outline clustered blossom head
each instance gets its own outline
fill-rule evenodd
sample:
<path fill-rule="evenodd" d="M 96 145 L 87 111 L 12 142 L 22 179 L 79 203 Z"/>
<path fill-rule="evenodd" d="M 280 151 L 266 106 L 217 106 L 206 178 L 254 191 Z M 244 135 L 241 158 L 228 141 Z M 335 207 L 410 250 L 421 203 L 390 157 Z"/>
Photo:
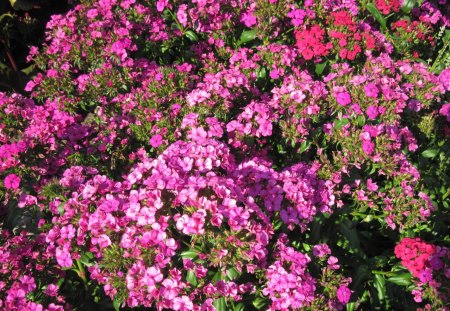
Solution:
<path fill-rule="evenodd" d="M 448 279 L 450 279 L 450 250 L 445 247 L 438 246 L 424 242 L 419 238 L 403 238 L 400 243 L 395 246 L 395 256 L 400 259 L 403 266 L 407 268 L 414 277 L 418 279 L 417 283 L 418 289 L 413 290 L 414 298 L 415 302 L 422 302 L 423 287 L 428 286 L 432 288 L 435 294 L 442 297 L 444 301 L 448 299 L 448 294 L 445 290 L 446 286 L 448 289 Z M 441 287 L 443 291 L 441 293 Z"/>
<path fill-rule="evenodd" d="M 3 310 L 37 310 L 60 311 L 64 310 L 64 300 L 63 296 L 59 295 L 57 282 L 59 278 L 63 276 L 63 271 L 55 267 L 54 260 L 51 253 L 43 253 L 42 248 L 45 244 L 45 239 L 44 234 L 34 238 L 23 232 L 19 235 L 15 236 L 11 236 L 7 231 L 3 230 L 0 233 L 0 308 Z M 29 299 L 28 297 L 41 291 L 45 294 L 43 303 L 37 303 Z"/>

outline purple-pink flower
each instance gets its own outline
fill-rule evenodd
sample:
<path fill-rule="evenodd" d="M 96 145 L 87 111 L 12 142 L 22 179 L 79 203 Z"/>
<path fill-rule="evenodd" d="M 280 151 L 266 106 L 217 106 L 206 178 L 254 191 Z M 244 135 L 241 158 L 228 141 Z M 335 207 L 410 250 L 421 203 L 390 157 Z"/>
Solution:
<path fill-rule="evenodd" d="M 20 182 L 21 181 L 20 177 L 15 174 L 9 174 L 4 180 L 4 184 L 5 188 L 10 189 L 15 189 L 19 188 Z"/>
<path fill-rule="evenodd" d="M 341 92 L 336 95 L 336 99 L 339 105 L 345 106 L 351 103 L 351 98 L 349 93 L 345 91 L 343 92 Z"/>
<path fill-rule="evenodd" d="M 373 83 L 370 83 L 366 85 L 365 84 L 364 89 L 366 96 L 374 98 L 377 98 L 379 93 L 379 90 L 377 86 Z"/>
<path fill-rule="evenodd" d="M 346 304 L 349 302 L 351 294 L 351 292 L 347 286 L 343 285 L 341 285 L 337 291 L 337 297 L 340 303 L 345 304 Z"/>
<path fill-rule="evenodd" d="M 150 145 L 154 148 L 155 148 L 159 147 L 162 143 L 163 139 L 162 141 L 162 136 L 158 134 L 154 135 L 150 140 Z"/>

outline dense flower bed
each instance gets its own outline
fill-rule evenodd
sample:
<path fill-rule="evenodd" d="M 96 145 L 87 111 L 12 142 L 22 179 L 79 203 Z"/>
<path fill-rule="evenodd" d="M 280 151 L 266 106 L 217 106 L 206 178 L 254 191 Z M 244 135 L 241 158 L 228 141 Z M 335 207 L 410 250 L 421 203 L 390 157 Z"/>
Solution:
<path fill-rule="evenodd" d="M 0 308 L 7 310 L 93 310 L 134 307 L 176 310 L 334 310 L 400 309 L 445 310 L 449 303 L 450 256 L 448 234 L 450 103 L 450 7 L 446 1 L 401 1 L 281 0 L 259 1 L 200 0 L 189 2 L 174 0 L 80 0 L 66 15 L 54 15 L 47 26 L 47 44 L 31 49 L 29 57 L 41 71 L 25 86 L 29 96 L 0 93 L 0 233 Z"/>

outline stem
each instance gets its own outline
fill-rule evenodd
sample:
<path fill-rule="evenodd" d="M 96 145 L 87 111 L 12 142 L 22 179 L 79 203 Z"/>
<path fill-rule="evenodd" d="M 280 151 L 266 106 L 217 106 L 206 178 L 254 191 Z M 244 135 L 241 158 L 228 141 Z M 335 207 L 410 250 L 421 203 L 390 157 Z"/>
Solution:
<path fill-rule="evenodd" d="M 12 67 L 15 72 L 18 71 L 18 68 L 16 64 L 12 55 L 11 54 L 10 50 L 7 47 L 6 52 L 7 56 L 10 62 Z"/>
<path fill-rule="evenodd" d="M 444 45 L 441 50 L 440 50 L 438 55 L 431 68 L 432 72 L 435 68 L 435 67 L 441 59 L 445 51 L 450 44 L 450 37 L 444 44 Z"/>

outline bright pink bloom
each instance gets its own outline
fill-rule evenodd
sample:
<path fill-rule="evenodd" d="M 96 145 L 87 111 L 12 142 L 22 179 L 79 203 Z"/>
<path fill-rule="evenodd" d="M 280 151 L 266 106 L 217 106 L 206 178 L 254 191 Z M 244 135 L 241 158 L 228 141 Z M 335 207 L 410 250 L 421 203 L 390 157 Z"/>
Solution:
<path fill-rule="evenodd" d="M 351 98 L 349 93 L 347 92 L 341 92 L 336 95 L 336 99 L 339 104 L 343 106 L 345 106 L 351 103 Z"/>
<path fill-rule="evenodd" d="M 15 189 L 19 188 L 20 182 L 21 181 L 20 177 L 14 174 L 9 174 L 4 180 L 4 184 L 5 188 L 10 189 Z"/>

